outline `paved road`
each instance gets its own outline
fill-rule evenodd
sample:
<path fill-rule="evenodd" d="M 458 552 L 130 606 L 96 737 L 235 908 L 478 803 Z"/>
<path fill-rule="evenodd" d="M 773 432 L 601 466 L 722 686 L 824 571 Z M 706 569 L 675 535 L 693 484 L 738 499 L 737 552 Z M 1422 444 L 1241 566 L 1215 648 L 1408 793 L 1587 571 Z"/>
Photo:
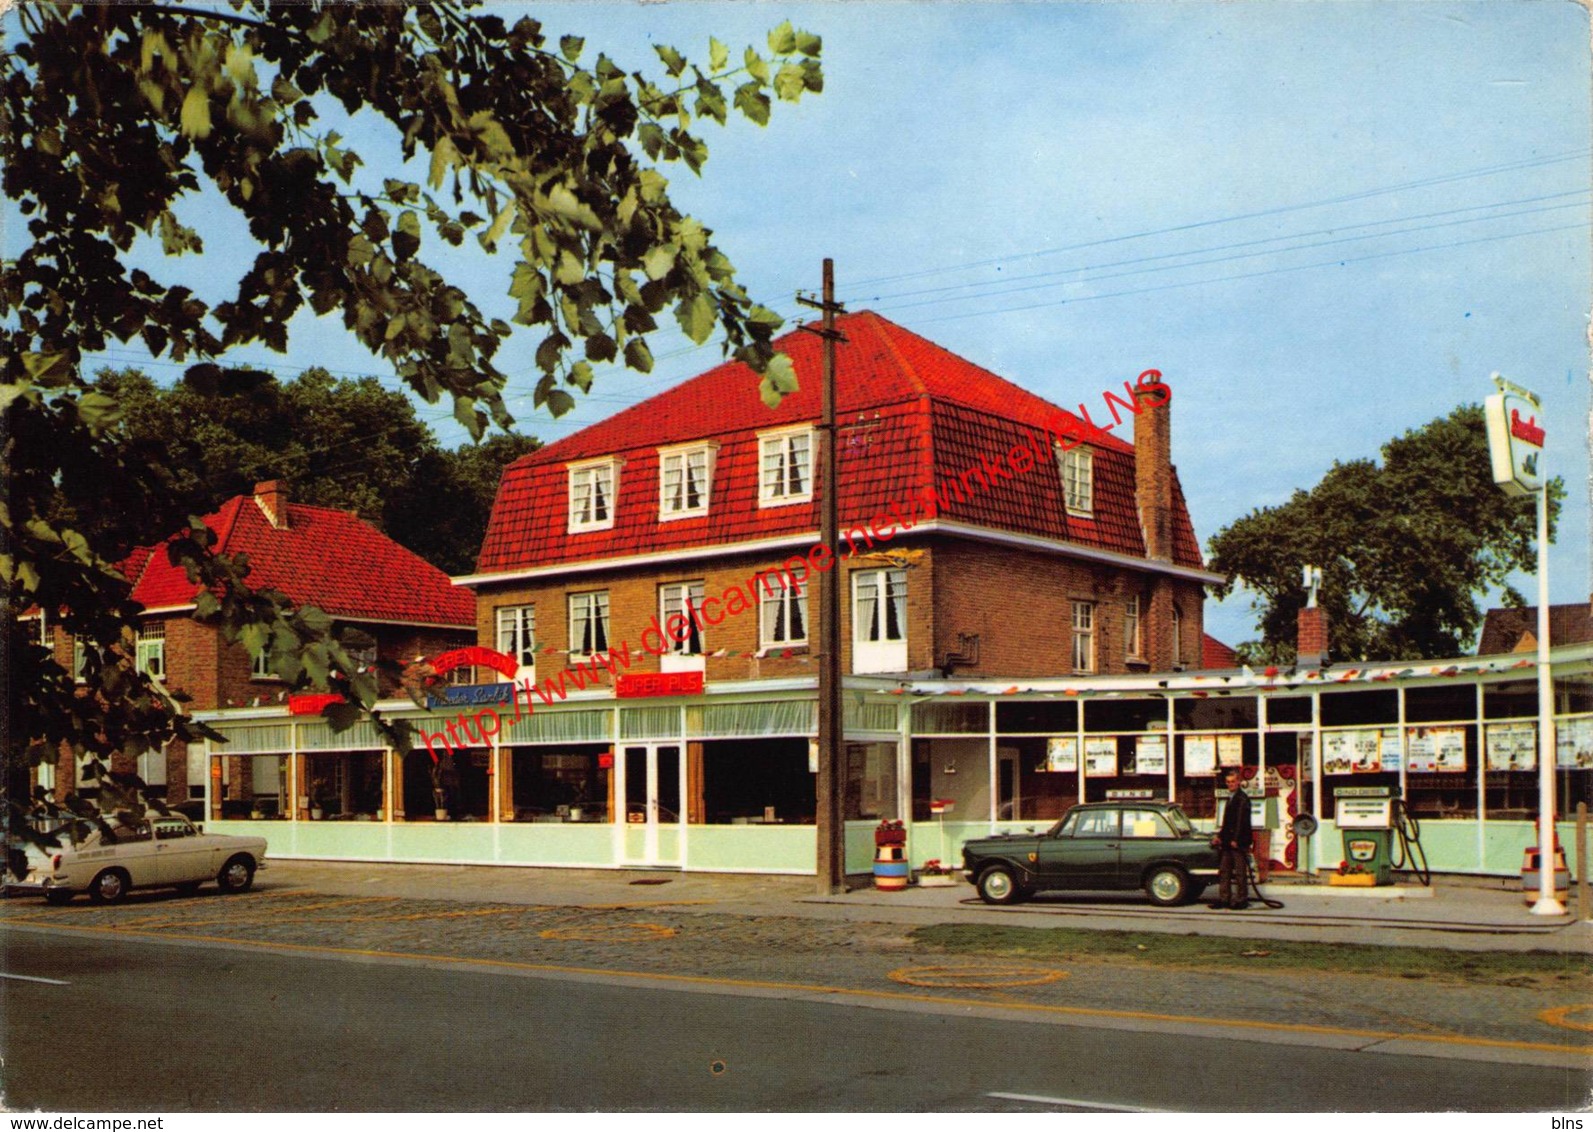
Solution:
<path fill-rule="evenodd" d="M 1395 1043 L 1360 1040 L 1344 1048 L 1282 1049 L 1271 1031 L 1261 1040 L 1195 1034 L 1174 1025 L 1126 1030 L 1083 1028 L 1057 1015 L 1023 1016 L 996 1003 L 948 1009 L 922 1001 L 794 995 L 770 989 L 616 984 L 614 977 L 500 967 L 276 954 L 238 945 L 155 942 L 115 935 L 13 930 L 4 934 L 4 973 L 0 988 L 5 1028 L 5 1102 L 8 1107 L 69 1111 L 841 1110 L 1228 1110 L 1235 1107 L 1234 1078 L 1248 1082 L 1243 1107 L 1261 1111 L 1571 1111 L 1587 1104 L 1586 1067 L 1477 1066 L 1470 1046 L 1441 1057 L 1403 1055 Z M 48 1035 L 72 1035 L 106 1056 L 64 1058 Z"/>
<path fill-rule="evenodd" d="M 734 912 L 692 887 L 673 897 L 665 886 L 626 887 L 624 901 L 578 905 L 495 902 L 327 892 L 286 883 L 272 870 L 255 891 L 241 896 L 138 894 L 121 907 L 100 907 L 81 900 L 57 909 L 34 899 L 0 903 L 0 919 L 13 939 L 38 930 L 57 935 L 65 952 L 87 941 L 229 942 L 295 955 L 421 961 L 438 968 L 479 962 L 505 972 L 605 979 L 610 982 L 955 1012 L 996 1008 L 1005 1017 L 1041 1019 L 1084 1025 L 1261 1038 L 1275 1045 L 1384 1049 L 1588 1069 L 1593 1063 L 1593 978 L 1579 955 L 1566 954 L 1562 971 L 1483 986 L 1463 980 L 1465 954 L 1457 951 L 1454 977 L 1419 980 L 1279 970 L 1266 947 L 1253 952 L 1254 969 L 1220 972 L 1152 966 L 1156 936 L 1112 956 L 1022 962 L 948 955 L 914 943 L 911 924 Z"/>

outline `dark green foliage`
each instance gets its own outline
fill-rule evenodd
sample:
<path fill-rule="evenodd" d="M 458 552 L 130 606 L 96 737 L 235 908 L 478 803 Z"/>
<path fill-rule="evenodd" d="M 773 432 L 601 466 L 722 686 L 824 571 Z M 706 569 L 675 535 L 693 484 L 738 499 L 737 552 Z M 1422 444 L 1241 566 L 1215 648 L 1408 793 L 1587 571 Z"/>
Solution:
<path fill-rule="evenodd" d="M 1335 464 L 1311 491 L 1298 490 L 1284 505 L 1256 510 L 1220 531 L 1209 543 L 1209 565 L 1232 580 L 1216 592 L 1225 597 L 1239 578 L 1255 594 L 1262 639 L 1239 646 L 1240 660 L 1246 663 L 1287 663 L 1293 661 L 1297 614 L 1306 601 L 1301 568 L 1313 564 L 1324 572 L 1318 601 L 1328 616 L 1330 655 L 1339 660 L 1413 659 L 1455 656 L 1468 651 L 1482 623 L 1478 598 L 1494 588 L 1503 589 L 1508 604 L 1524 603 L 1507 579 L 1513 571 L 1536 572 L 1534 502 L 1507 495 L 1493 484 L 1482 410 L 1469 404 L 1383 445 L 1381 464 L 1367 459 Z M 1551 537 L 1564 485 L 1557 479 L 1550 484 Z"/>

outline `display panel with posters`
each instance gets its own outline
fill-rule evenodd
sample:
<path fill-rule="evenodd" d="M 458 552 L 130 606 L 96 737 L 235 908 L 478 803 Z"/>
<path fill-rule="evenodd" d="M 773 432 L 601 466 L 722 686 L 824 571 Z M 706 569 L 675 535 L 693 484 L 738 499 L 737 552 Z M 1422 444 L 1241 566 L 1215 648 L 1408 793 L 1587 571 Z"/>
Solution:
<path fill-rule="evenodd" d="M 1048 738 L 1047 759 L 1043 769 L 1048 772 L 1076 772 L 1078 768 L 1078 755 L 1077 738 L 1073 736 Z"/>
<path fill-rule="evenodd" d="M 1136 739 L 1136 772 L 1141 775 L 1164 774 L 1167 769 L 1167 740 L 1165 736 L 1141 736 Z"/>
<path fill-rule="evenodd" d="M 1537 727 L 1533 721 L 1489 724 L 1486 730 L 1486 766 L 1489 771 L 1528 771 L 1536 769 Z"/>
<path fill-rule="evenodd" d="M 1243 765 L 1243 736 L 1235 734 L 1225 734 L 1217 736 L 1217 760 L 1219 765 L 1225 767 Z"/>
<path fill-rule="evenodd" d="M 1114 777 L 1118 774 L 1117 757 L 1117 741 L 1113 736 L 1104 738 L 1087 738 L 1085 742 L 1085 773 L 1087 777 Z"/>
<path fill-rule="evenodd" d="M 1408 729 L 1409 771 L 1413 773 L 1463 773 L 1466 769 L 1465 744 L 1465 730 L 1460 728 L 1432 728 L 1416 727 Z"/>
<path fill-rule="evenodd" d="M 1216 770 L 1216 738 L 1212 736 L 1189 736 L 1184 739 L 1184 773 L 1189 776 L 1214 775 Z"/>
<path fill-rule="evenodd" d="M 1386 771 L 1396 771 L 1400 769 L 1403 756 L 1403 751 L 1401 739 L 1398 729 L 1386 729 L 1381 732 L 1380 747 L 1380 758 L 1382 769 Z"/>
<path fill-rule="evenodd" d="M 1563 770 L 1593 770 L 1593 718 L 1561 719 L 1556 721 L 1557 767 Z"/>

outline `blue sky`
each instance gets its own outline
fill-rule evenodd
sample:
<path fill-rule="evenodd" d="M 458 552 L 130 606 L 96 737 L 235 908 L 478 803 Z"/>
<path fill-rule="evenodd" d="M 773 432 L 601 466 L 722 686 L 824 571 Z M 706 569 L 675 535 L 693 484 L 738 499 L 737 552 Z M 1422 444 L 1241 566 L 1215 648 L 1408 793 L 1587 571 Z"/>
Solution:
<path fill-rule="evenodd" d="M 629 69 L 656 69 L 655 41 L 703 58 L 710 33 L 737 50 L 786 18 L 824 37 L 825 92 L 798 105 L 778 104 L 770 126 L 703 127 L 712 154 L 700 181 L 680 166 L 669 170 L 677 204 L 706 221 L 756 297 L 791 315 L 795 290 L 817 288 L 822 257 L 836 259 L 838 292 L 851 309 L 872 309 L 1058 403 L 1070 406 L 1153 366 L 1174 386 L 1173 451 L 1199 536 L 1315 482 L 1334 461 L 1374 455 L 1381 442 L 1488 394 L 1495 369 L 1545 397 L 1551 471 L 1566 477 L 1571 496 L 1550 567 L 1555 602 L 1589 597 L 1589 16 L 1582 6 L 1556 0 L 1474 3 L 853 3 L 535 4 L 527 7 L 554 34 L 575 31 Z M 546 439 L 560 437 L 714 364 L 718 352 L 658 338 L 654 374 L 600 373 L 593 395 L 556 423 L 531 408 L 534 334 L 499 356 L 522 429 Z M 287 358 L 258 349 L 228 357 L 292 373 L 314 362 L 351 373 L 384 372 L 333 322 L 302 319 Z M 510 261 L 458 262 L 480 304 L 504 310 Z M 1207 604 L 1208 630 L 1233 644 L 1255 634 L 1247 599 Z M 355 148 L 374 165 L 381 137 L 354 124 Z M 460 439 L 445 407 L 425 408 L 448 443 Z M 234 243 L 221 231 L 206 256 L 224 259 Z M 105 360 L 134 362 L 142 351 L 117 346 Z"/>

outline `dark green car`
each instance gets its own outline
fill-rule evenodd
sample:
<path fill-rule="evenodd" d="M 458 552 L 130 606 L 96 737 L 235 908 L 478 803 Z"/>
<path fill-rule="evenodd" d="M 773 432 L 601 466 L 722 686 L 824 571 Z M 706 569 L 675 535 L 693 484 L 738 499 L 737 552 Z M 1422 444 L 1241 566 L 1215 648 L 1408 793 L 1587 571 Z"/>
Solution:
<path fill-rule="evenodd" d="M 1142 888 L 1155 905 L 1172 906 L 1194 901 L 1217 876 L 1219 857 L 1207 834 L 1197 833 L 1177 804 L 1148 801 L 1077 804 L 1046 833 L 1004 834 L 967 842 L 963 847 L 963 869 L 985 903 L 1012 904 L 1042 890 L 1128 890 Z"/>

